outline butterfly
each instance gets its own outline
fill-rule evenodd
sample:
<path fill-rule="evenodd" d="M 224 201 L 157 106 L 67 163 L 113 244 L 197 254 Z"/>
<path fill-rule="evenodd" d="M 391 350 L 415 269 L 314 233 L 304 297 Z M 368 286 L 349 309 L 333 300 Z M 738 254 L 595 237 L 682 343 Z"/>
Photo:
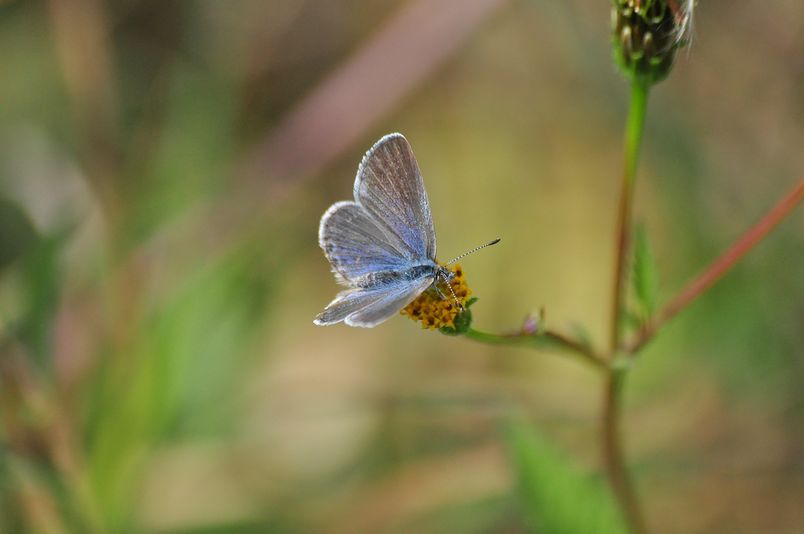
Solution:
<path fill-rule="evenodd" d="M 347 286 L 314 320 L 315 325 L 329 325 L 341 322 L 354 327 L 373 327 L 389 319 L 431 286 L 442 298 L 446 298 L 439 288 L 439 281 L 452 291 L 449 282 L 455 274 L 436 262 L 436 238 L 429 203 L 422 176 L 410 145 L 402 134 L 393 133 L 380 138 L 364 156 L 358 168 L 354 186 L 354 201 L 335 202 L 322 216 L 319 229 L 319 243 L 339 283 Z M 475 250 L 497 243 L 498 239 Z M 460 303 L 453 292 L 452 296 L 460 308 Z"/>

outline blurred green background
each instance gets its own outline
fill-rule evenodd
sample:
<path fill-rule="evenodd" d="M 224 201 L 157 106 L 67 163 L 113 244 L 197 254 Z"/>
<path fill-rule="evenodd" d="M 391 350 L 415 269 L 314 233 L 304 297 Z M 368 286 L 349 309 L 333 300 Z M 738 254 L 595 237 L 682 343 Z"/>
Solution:
<path fill-rule="evenodd" d="M 597 480 L 600 377 L 574 360 L 519 349 L 488 347 L 426 331 L 401 316 L 373 330 L 313 327 L 312 318 L 338 291 L 317 243 L 318 218 L 332 202 L 349 198 L 357 165 L 364 151 L 385 132 L 402 131 L 413 145 L 429 191 L 442 260 L 499 235 L 503 243 L 462 262 L 478 302 L 473 308 L 476 327 L 492 332 L 517 330 L 526 314 L 544 306 L 550 326 L 570 332 L 582 325 L 599 345 L 607 329 L 615 215 L 628 87 L 612 65 L 609 41 L 610 2 L 513 0 L 311 1 L 6 1 L 0 11 L 0 532 L 521 532 L 532 517 L 546 532 L 550 511 L 522 502 L 500 424 L 513 414 L 528 421 L 539 441 L 536 465 L 552 464 L 554 450 L 581 476 Z M 796 212 L 723 280 L 662 332 L 634 369 L 626 398 L 627 457 L 656 532 L 795 532 L 804 524 L 804 278 L 801 273 L 804 221 Z M 662 297 L 666 300 L 795 184 L 804 168 L 804 8 L 800 0 L 700 3 L 692 46 L 681 52 L 671 76 L 651 93 L 636 208 L 659 262 Z M 561 486 L 561 469 L 537 471 L 536 487 Z M 578 492 L 577 511 L 589 504 Z"/>

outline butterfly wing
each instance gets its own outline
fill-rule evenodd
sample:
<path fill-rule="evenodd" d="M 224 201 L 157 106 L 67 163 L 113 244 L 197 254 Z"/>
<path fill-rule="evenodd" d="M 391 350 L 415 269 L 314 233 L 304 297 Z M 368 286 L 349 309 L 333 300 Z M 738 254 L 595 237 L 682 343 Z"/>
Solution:
<path fill-rule="evenodd" d="M 405 250 L 405 246 L 392 236 L 387 236 L 365 209 L 354 202 L 343 201 L 333 204 L 322 217 L 319 229 L 319 243 L 331 265 L 334 272 L 341 277 L 341 281 L 353 286 L 359 286 L 361 277 L 377 271 L 401 270 L 410 264 L 401 250 Z"/>
<path fill-rule="evenodd" d="M 336 297 L 322 312 L 318 314 L 314 320 L 314 324 L 324 326 L 338 323 L 342 321 L 352 314 L 381 299 L 387 293 L 374 289 L 361 289 L 351 289 L 340 292 Z"/>
<path fill-rule="evenodd" d="M 348 326 L 373 327 L 383 322 L 397 313 L 414 299 L 432 283 L 433 279 L 428 277 L 416 280 L 402 282 L 378 288 L 366 289 L 351 289 L 340 293 L 314 320 L 315 325 L 329 325 L 344 321 Z"/>
<path fill-rule="evenodd" d="M 436 239 L 428 200 L 421 173 L 409 143 L 400 133 L 385 135 L 366 153 L 358 169 L 354 190 L 355 201 L 374 219 L 384 234 L 401 246 L 401 251 L 409 260 L 436 259 Z"/>
<path fill-rule="evenodd" d="M 410 146 L 401 134 L 391 134 L 382 138 L 365 155 L 358 170 L 354 188 L 355 202 L 337 202 L 322 217 L 319 230 L 319 242 L 340 281 L 350 285 L 351 289 L 342 292 L 314 319 L 316 325 L 328 325 L 343 321 L 349 326 L 372 327 L 390 318 L 422 292 L 434 281 L 428 276 L 412 280 L 400 280 L 379 286 L 370 285 L 370 274 L 391 271 L 402 271 L 428 260 L 434 260 L 436 251 L 435 235 L 428 201 L 421 174 Z"/>

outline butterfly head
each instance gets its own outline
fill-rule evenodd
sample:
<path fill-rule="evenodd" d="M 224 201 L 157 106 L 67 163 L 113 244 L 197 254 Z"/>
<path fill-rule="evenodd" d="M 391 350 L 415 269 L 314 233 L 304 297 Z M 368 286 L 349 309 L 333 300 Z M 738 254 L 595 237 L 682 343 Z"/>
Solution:
<path fill-rule="evenodd" d="M 435 270 L 433 283 L 429 290 L 425 291 L 404 308 L 401 313 L 420 323 L 423 328 L 432 329 L 455 328 L 463 315 L 467 310 L 472 292 L 466 282 L 465 275 L 459 263 L 448 266 L 438 265 Z"/>

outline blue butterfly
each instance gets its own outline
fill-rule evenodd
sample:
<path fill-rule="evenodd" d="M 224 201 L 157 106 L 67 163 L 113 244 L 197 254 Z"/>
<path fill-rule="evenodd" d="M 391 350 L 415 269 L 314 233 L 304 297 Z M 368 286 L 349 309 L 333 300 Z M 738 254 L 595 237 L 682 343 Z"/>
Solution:
<path fill-rule="evenodd" d="M 348 326 L 373 327 L 390 318 L 431 286 L 445 299 L 437 284 L 440 280 L 452 291 L 449 281 L 455 274 L 436 262 L 436 239 L 428 200 L 421 173 L 409 143 L 400 133 L 383 136 L 364 156 L 359 166 L 354 186 L 354 201 L 335 202 L 322 216 L 319 229 L 319 243 L 338 281 L 350 288 L 341 292 L 314 320 L 315 325 L 330 325 L 344 321 Z M 499 239 L 477 249 L 496 243 Z"/>

